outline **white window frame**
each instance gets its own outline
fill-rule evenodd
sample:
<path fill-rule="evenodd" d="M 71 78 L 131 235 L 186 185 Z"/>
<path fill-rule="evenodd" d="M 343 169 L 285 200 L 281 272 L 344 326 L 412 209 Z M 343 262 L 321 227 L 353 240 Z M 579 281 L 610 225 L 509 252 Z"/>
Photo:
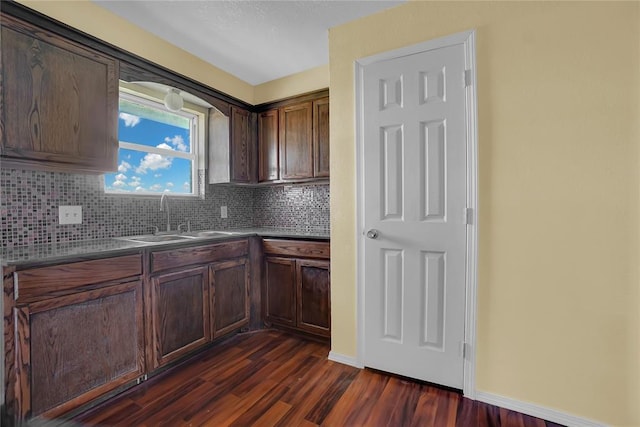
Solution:
<path fill-rule="evenodd" d="M 184 152 L 166 149 L 125 141 L 118 140 L 119 148 L 162 155 L 162 156 L 185 159 L 192 161 L 191 176 L 192 187 L 190 193 L 178 193 L 163 191 L 133 191 L 129 192 L 108 190 L 105 183 L 103 188 L 106 195 L 113 196 L 146 197 L 159 196 L 166 192 L 173 197 L 183 197 L 188 198 L 197 197 L 202 198 L 204 194 L 203 182 L 199 177 L 199 171 L 203 168 L 204 134 L 206 127 L 206 113 L 190 108 L 188 104 L 178 112 L 169 111 L 162 102 L 151 96 L 120 86 L 119 98 L 132 102 L 144 105 L 188 118 L 190 122 L 190 146 L 191 152 Z"/>

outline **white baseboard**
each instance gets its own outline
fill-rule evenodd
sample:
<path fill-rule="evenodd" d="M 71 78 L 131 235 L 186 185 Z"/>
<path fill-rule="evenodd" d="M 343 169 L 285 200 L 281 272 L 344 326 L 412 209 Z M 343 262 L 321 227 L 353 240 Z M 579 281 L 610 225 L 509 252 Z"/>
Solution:
<path fill-rule="evenodd" d="M 475 396 L 476 400 L 493 405 L 525 414 L 570 427 L 606 427 L 605 424 L 577 416 L 527 402 L 524 402 L 498 395 L 481 391 L 476 391 Z"/>
<path fill-rule="evenodd" d="M 359 360 L 354 357 L 344 355 L 337 353 L 333 351 L 330 351 L 328 357 L 329 360 L 337 362 L 343 364 L 355 367 L 361 369 L 365 367 L 357 361 Z"/>

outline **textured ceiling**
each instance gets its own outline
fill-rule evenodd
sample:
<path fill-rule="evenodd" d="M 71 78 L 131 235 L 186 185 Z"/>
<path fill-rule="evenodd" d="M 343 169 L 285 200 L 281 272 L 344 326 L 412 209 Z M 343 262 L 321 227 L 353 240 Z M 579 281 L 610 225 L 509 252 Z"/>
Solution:
<path fill-rule="evenodd" d="M 252 85 L 256 85 L 328 63 L 328 28 L 401 4 L 406 0 L 384 1 L 328 1 L 324 0 L 270 1 L 241 0 L 223 1 L 200 1 L 184 0 L 162 1 L 146 1 L 92 0 L 97 4 L 129 21 Z"/>

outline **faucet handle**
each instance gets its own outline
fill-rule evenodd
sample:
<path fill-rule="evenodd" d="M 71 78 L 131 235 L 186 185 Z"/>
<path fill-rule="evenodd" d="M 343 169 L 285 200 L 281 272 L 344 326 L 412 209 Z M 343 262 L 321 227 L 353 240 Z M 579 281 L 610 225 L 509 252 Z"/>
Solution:
<path fill-rule="evenodd" d="M 159 227 L 151 224 L 142 224 L 146 227 L 153 228 L 153 235 L 155 235 L 159 233 Z"/>
<path fill-rule="evenodd" d="M 178 232 L 179 232 L 183 231 L 180 229 L 184 226 L 188 227 L 187 228 L 187 232 L 191 232 L 191 228 L 190 221 L 188 220 L 186 221 L 188 222 L 179 224 L 177 228 Z"/>

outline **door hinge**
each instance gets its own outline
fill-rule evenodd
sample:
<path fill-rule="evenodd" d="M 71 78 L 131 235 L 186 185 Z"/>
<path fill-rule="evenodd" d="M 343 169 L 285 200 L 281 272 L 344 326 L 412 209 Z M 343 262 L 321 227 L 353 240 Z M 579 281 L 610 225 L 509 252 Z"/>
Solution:
<path fill-rule="evenodd" d="M 472 70 L 470 69 L 468 69 L 464 71 L 464 86 L 467 87 L 471 86 L 473 84 L 472 79 Z"/>
<path fill-rule="evenodd" d="M 14 294 L 14 300 L 17 300 L 19 297 L 19 281 L 18 274 L 17 272 L 13 272 L 13 284 L 14 290 L 13 288 Z"/>
<path fill-rule="evenodd" d="M 463 359 L 467 358 L 467 357 L 469 353 L 469 344 L 465 342 L 460 342 L 460 357 L 464 358 Z"/>
<path fill-rule="evenodd" d="M 465 211 L 465 224 L 468 225 L 473 225 L 474 221 L 474 213 L 472 208 L 466 208 Z"/>
<path fill-rule="evenodd" d="M 140 384 L 145 381 L 147 381 L 148 377 L 147 374 L 145 374 L 142 376 L 137 378 L 136 381 L 136 385 Z"/>

